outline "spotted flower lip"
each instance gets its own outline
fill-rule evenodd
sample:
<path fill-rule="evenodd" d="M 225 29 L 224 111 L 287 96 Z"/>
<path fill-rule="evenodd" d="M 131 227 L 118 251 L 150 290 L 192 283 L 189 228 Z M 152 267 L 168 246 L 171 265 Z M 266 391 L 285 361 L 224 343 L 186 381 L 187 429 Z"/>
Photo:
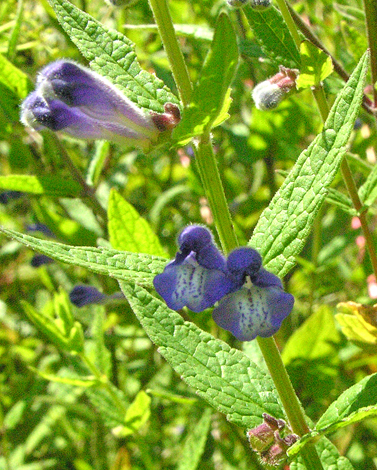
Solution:
<path fill-rule="evenodd" d="M 289 314 L 293 307 L 294 299 L 291 294 L 284 292 L 281 280 L 276 276 L 263 268 L 261 255 L 251 247 L 241 247 L 230 253 L 227 259 L 220 253 L 213 240 L 211 232 L 204 227 L 192 225 L 183 230 L 178 239 L 179 250 L 174 260 L 167 265 L 162 273 L 155 277 L 154 286 L 170 308 L 177 310 L 185 306 L 196 312 L 200 312 L 218 303 L 213 312 L 213 318 L 217 325 L 229 331 L 240 341 L 249 341 L 258 336 L 265 337 L 272 336 L 280 327 L 282 322 Z"/>
<path fill-rule="evenodd" d="M 59 60 L 48 65 L 40 73 L 37 79 L 36 90 L 29 95 L 21 105 L 21 121 L 26 125 L 38 130 L 49 129 L 55 131 L 62 131 L 75 137 L 86 139 L 103 139 L 133 145 L 146 150 L 156 141 L 160 132 L 154 123 L 151 115 L 139 108 L 120 92 L 111 82 L 94 72 L 74 62 L 66 60 Z"/>

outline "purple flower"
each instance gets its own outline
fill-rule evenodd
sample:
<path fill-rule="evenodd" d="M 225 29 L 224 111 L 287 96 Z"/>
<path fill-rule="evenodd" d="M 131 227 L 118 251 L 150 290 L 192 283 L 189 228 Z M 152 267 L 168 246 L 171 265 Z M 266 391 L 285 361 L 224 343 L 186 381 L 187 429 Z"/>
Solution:
<path fill-rule="evenodd" d="M 282 322 L 289 314 L 293 307 L 294 299 L 292 295 L 285 292 L 279 278 L 262 267 L 262 259 L 257 251 L 248 247 L 239 248 L 233 251 L 226 260 L 216 247 L 211 232 L 204 227 L 192 225 L 183 230 L 178 239 L 179 250 L 174 260 L 167 265 L 163 273 L 156 276 L 154 280 L 154 286 L 170 308 L 178 310 L 186 306 L 197 313 L 220 302 L 213 312 L 213 319 L 221 327 L 230 331 L 238 340 L 249 341 L 258 336 L 266 337 L 271 336 L 280 328 Z"/>
<path fill-rule="evenodd" d="M 232 285 L 226 274 L 226 264 L 225 259 L 214 243 L 211 232 L 204 227 L 192 225 L 182 231 L 178 239 L 179 251 L 174 260 L 166 266 L 163 273 L 158 275 L 154 279 L 154 285 L 157 292 L 162 296 L 169 307 L 176 310 L 180 309 L 186 306 L 196 312 L 200 312 L 212 306 L 227 293 L 231 290 Z"/>
<path fill-rule="evenodd" d="M 32 267 L 37 268 L 43 265 L 50 264 L 54 262 L 54 260 L 46 255 L 42 254 L 36 254 L 38 255 L 34 255 L 30 263 Z"/>
<path fill-rule="evenodd" d="M 17 191 L 12 190 L 8 190 L 0 193 L 0 204 L 8 204 L 11 200 L 15 200 L 21 198 L 24 194 L 24 193 Z"/>
<path fill-rule="evenodd" d="M 257 336 L 268 337 L 277 332 L 282 322 L 292 310 L 295 298 L 290 294 L 284 292 L 282 284 L 279 278 L 261 267 L 260 255 L 253 249 L 248 247 L 244 247 L 234 250 L 229 256 L 227 262 L 228 271 L 233 279 L 234 285 L 233 291 L 223 298 L 213 312 L 213 319 L 219 326 L 229 331 L 238 339 L 242 341 L 250 341 Z"/>
<path fill-rule="evenodd" d="M 95 287 L 87 285 L 76 285 L 72 290 L 69 295 L 71 302 L 76 306 L 80 308 L 87 305 L 94 304 L 102 304 L 119 299 L 125 299 L 123 292 L 116 292 L 110 295 L 104 294 L 99 291 Z"/>
<path fill-rule="evenodd" d="M 22 104 L 21 111 L 21 122 L 39 131 L 46 128 L 55 131 L 62 131 L 75 137 L 86 139 L 104 139 L 136 146 L 146 150 L 156 141 L 159 133 L 151 115 L 146 113 L 140 109 L 120 92 L 117 88 L 106 79 L 86 68 L 73 62 L 65 60 L 60 60 L 50 64 L 43 69 L 38 77 L 35 91 L 28 96 Z"/>
<path fill-rule="evenodd" d="M 71 302 L 76 306 L 80 308 L 84 306 L 96 303 L 100 303 L 106 299 L 106 295 L 98 291 L 95 287 L 86 285 L 76 285 L 72 290 L 69 295 Z"/>
<path fill-rule="evenodd" d="M 53 232 L 51 231 L 49 227 L 44 224 L 36 222 L 37 223 L 33 223 L 26 226 L 26 230 L 30 232 L 39 232 L 47 236 L 48 237 L 55 238 L 55 236 Z"/>

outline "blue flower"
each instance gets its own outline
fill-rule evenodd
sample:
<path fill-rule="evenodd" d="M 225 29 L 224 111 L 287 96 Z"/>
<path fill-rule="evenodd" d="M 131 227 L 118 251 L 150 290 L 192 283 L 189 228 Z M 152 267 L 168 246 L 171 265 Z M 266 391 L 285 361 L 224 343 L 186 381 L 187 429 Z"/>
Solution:
<path fill-rule="evenodd" d="M 162 296 L 169 307 L 178 311 L 185 306 L 196 312 L 200 312 L 211 306 L 229 292 L 232 286 L 226 275 L 226 261 L 215 245 L 210 231 L 204 227 L 192 225 L 184 229 L 178 239 L 179 251 L 174 260 L 166 266 L 163 273 L 158 275 L 154 279 L 154 285 L 157 292 Z"/>
<path fill-rule="evenodd" d="M 213 320 L 221 327 L 229 331 L 238 339 L 242 341 L 250 341 L 257 336 L 268 337 L 277 332 L 282 322 L 291 313 L 295 298 L 290 294 L 284 292 L 282 284 L 278 277 L 262 268 L 260 255 L 253 248 L 245 247 L 234 250 L 229 256 L 227 262 L 227 269 L 234 283 L 232 292 L 225 296 L 213 311 Z"/>
<path fill-rule="evenodd" d="M 12 200 L 16 200 L 20 198 L 24 195 L 24 193 L 17 191 L 9 190 L 0 193 L 0 204 L 7 204 Z"/>
<path fill-rule="evenodd" d="M 105 294 L 100 292 L 99 290 L 92 286 L 86 285 L 76 285 L 69 294 L 70 300 L 76 307 L 81 308 L 81 307 L 93 304 L 104 304 L 116 300 L 125 298 L 123 292 L 116 292 L 110 295 Z"/>
<path fill-rule="evenodd" d="M 92 286 L 84 285 L 76 285 L 69 294 L 70 300 L 74 305 L 80 308 L 81 307 L 95 303 L 102 303 L 106 299 L 106 295 L 102 293 Z"/>
<path fill-rule="evenodd" d="M 160 131 L 154 123 L 154 117 L 140 109 L 120 92 L 115 86 L 106 79 L 86 68 L 73 62 L 65 60 L 59 60 L 48 65 L 40 73 L 37 80 L 36 90 L 26 98 L 21 107 L 21 122 L 39 131 L 47 128 L 54 131 L 62 131 L 75 137 L 87 139 L 104 139 L 128 144 L 147 149 L 156 141 Z"/>
<path fill-rule="evenodd" d="M 197 313 L 220 302 L 213 312 L 213 319 L 221 327 L 229 331 L 239 340 L 248 341 L 258 336 L 266 337 L 271 336 L 280 328 L 282 322 L 289 314 L 293 307 L 294 299 L 292 295 L 285 292 L 279 278 L 262 267 L 262 258 L 256 250 L 246 247 L 236 249 L 225 259 L 214 243 L 211 232 L 203 227 L 194 225 L 184 229 L 178 239 L 179 250 L 174 260 L 166 266 L 163 273 L 156 276 L 154 280 L 154 286 L 170 308 L 177 310 L 186 306 Z"/>
<path fill-rule="evenodd" d="M 30 263 L 32 267 L 37 268 L 43 265 L 50 264 L 54 262 L 54 260 L 46 255 L 42 254 L 36 254 L 38 255 L 34 255 Z"/>

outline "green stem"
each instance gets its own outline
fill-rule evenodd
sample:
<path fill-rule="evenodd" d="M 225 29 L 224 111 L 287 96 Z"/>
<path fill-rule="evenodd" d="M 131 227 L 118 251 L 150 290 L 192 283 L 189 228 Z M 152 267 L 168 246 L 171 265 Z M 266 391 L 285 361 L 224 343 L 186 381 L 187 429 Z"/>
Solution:
<path fill-rule="evenodd" d="M 238 245 L 226 199 L 209 135 L 202 135 L 196 147 L 196 159 L 202 181 L 214 218 L 224 252 L 228 253 Z M 271 375 L 281 399 L 292 428 L 292 431 L 301 436 L 310 431 L 305 421 L 305 417 L 284 366 L 277 346 L 272 338 L 264 339 L 260 338 L 259 343 Z M 171 19 L 170 14 L 166 14 L 163 18 L 155 11 L 161 12 L 163 8 L 167 9 L 166 0 L 150 0 L 155 16 L 156 22 L 161 34 L 167 39 L 163 40 L 170 64 L 173 70 L 175 57 L 171 53 L 171 48 L 165 41 L 176 42 L 173 25 L 169 26 L 167 24 Z M 302 451 L 302 457 L 308 470 L 321 470 L 322 466 L 314 447 L 306 446 Z M 183 85 L 188 76 L 177 74 L 173 72 L 179 90 L 186 90 L 192 86 Z M 174 38 L 165 35 L 167 30 L 174 34 Z M 187 97 L 186 92 L 182 92 L 181 96 Z M 187 70 L 185 66 L 180 68 Z"/>
<path fill-rule="evenodd" d="M 325 122 L 328 116 L 330 110 L 328 104 L 323 87 L 320 83 L 319 85 L 316 86 L 311 88 L 314 97 L 321 115 L 322 121 Z"/>
<path fill-rule="evenodd" d="M 341 172 L 347 189 L 355 209 L 359 214 L 358 216 L 361 224 L 367 247 L 373 269 L 374 274 L 377 280 L 377 259 L 375 246 L 366 218 L 366 212 L 362 212 L 363 207 L 359 197 L 356 185 L 346 157 L 341 162 Z M 316 87 L 312 88 L 312 91 L 317 104 L 320 111 L 323 122 L 326 120 L 329 113 L 329 108 L 322 85 Z"/>
<path fill-rule="evenodd" d="M 105 232 L 107 231 L 107 214 L 105 209 L 101 205 L 95 196 L 95 189 L 88 185 L 80 172 L 73 162 L 71 158 L 66 150 L 58 138 L 55 134 L 51 133 L 51 137 L 59 152 L 62 159 L 67 166 L 71 174 L 75 181 L 79 183 L 82 189 L 84 197 L 85 197 L 100 220 L 102 227 Z"/>
<path fill-rule="evenodd" d="M 263 355 L 270 373 L 272 377 L 290 424 L 292 431 L 300 436 L 302 436 L 310 431 L 305 419 L 304 413 L 302 409 L 287 372 L 282 361 L 279 351 L 273 338 L 262 338 L 258 337 L 258 343 Z M 318 456 L 316 449 L 313 445 L 307 445 L 302 449 L 301 454 L 307 470 L 318 470 L 323 468 Z"/>
<path fill-rule="evenodd" d="M 178 90 L 181 100 L 184 106 L 188 105 L 190 101 L 192 90 L 192 86 L 188 71 L 182 52 L 178 43 L 168 5 L 166 0 L 149 0 L 162 41 L 165 49 Z"/>
<path fill-rule="evenodd" d="M 376 251 L 372 235 L 369 228 L 366 217 L 366 213 L 363 209 L 363 207 L 359 197 L 356 185 L 351 171 L 348 162 L 346 158 L 344 158 L 341 165 L 341 169 L 344 180 L 348 191 L 354 206 L 357 211 L 365 239 L 366 244 L 369 254 L 374 274 L 377 280 L 377 258 Z"/>
<path fill-rule="evenodd" d="M 110 384 L 107 376 L 101 373 L 88 357 L 85 353 L 79 353 L 78 355 L 98 381 L 106 390 L 109 394 L 120 411 L 125 415 L 127 410 L 127 408 L 114 391 Z"/>
<path fill-rule="evenodd" d="M 294 9 L 288 4 L 288 9 L 291 15 L 294 22 L 299 30 L 304 36 L 307 39 L 320 49 L 324 51 L 331 59 L 334 67 L 335 72 L 346 82 L 349 78 L 349 75 L 342 66 L 336 59 L 328 50 L 317 37 L 312 31 L 309 26 L 305 23 Z M 374 115 L 375 111 L 372 107 L 372 102 L 367 96 L 363 96 L 363 106 L 366 111 L 370 114 Z"/>
<path fill-rule="evenodd" d="M 364 0 L 364 4 L 366 23 L 367 34 L 370 53 L 371 72 L 373 89 L 374 107 L 377 107 L 377 92 L 376 88 L 377 76 L 377 4 L 376 0 Z"/>
<path fill-rule="evenodd" d="M 219 236 L 223 250 L 227 253 L 231 251 L 238 246 L 237 238 L 235 234 L 234 229 L 225 195 L 220 176 L 211 141 L 209 137 L 203 135 L 199 141 L 196 151 L 196 160 L 204 190 L 207 197 Z"/>
<path fill-rule="evenodd" d="M 366 17 L 367 17 L 368 39 L 370 43 L 371 53 L 372 79 L 374 85 L 377 82 L 377 2 L 374 0 L 364 0 Z M 363 208 L 359 198 L 357 188 L 355 183 L 346 158 L 344 158 L 341 164 L 341 171 L 347 188 L 355 208 L 358 212 Z M 366 218 L 366 213 L 364 212 L 359 215 L 359 217 L 366 242 L 374 273 L 377 280 L 377 257 L 372 236 L 369 229 Z M 329 113 L 329 108 L 322 84 L 316 86 L 311 88 L 323 121 L 325 122 Z M 294 38 L 297 46 L 296 37 L 297 29 L 285 2 L 285 0 L 277 0 L 285 20 L 291 33 Z M 374 106 L 377 106 L 377 92 L 375 86 L 373 88 L 375 101 Z M 287 21 L 285 14 L 289 16 L 292 21 Z"/>
<path fill-rule="evenodd" d="M 285 0 L 277 0 L 277 4 L 282 15 L 286 23 L 295 43 L 298 50 L 300 50 L 300 46 L 301 40 L 298 30 L 289 10 L 287 4 Z"/>

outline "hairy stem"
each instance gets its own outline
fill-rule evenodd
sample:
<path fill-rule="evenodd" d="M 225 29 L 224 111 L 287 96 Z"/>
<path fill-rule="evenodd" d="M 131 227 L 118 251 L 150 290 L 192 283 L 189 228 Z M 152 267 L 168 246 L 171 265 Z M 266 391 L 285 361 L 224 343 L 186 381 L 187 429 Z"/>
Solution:
<path fill-rule="evenodd" d="M 181 100 L 184 106 L 188 105 L 190 101 L 192 90 L 192 86 L 186 64 L 176 36 L 167 2 L 166 0 L 148 0 L 152 9 L 155 20 L 158 27 L 162 42 L 168 57 L 174 79 L 178 89 Z"/>
<path fill-rule="evenodd" d="M 94 188 L 88 185 L 85 180 L 81 173 L 75 165 L 72 160 L 68 153 L 55 134 L 51 133 L 52 139 L 58 150 L 62 159 L 67 166 L 71 174 L 75 181 L 79 183 L 82 189 L 84 196 L 92 208 L 95 214 L 99 217 L 102 227 L 105 232 L 107 231 L 107 215 L 106 211 L 99 202 L 96 197 Z"/>
<path fill-rule="evenodd" d="M 228 253 L 238 245 L 220 176 L 218 171 L 217 164 L 209 135 L 202 135 L 196 147 L 196 159 L 203 186 L 211 208 L 224 252 Z M 309 429 L 306 423 L 304 414 L 290 381 L 274 339 L 270 338 L 264 339 L 259 337 L 258 341 L 270 372 L 290 422 L 293 432 L 300 435 L 307 433 Z M 165 43 L 170 40 L 176 43 L 176 39 L 166 34 L 166 29 L 174 35 L 174 29 L 172 23 L 169 28 L 166 22 L 171 21 L 170 14 L 162 18 L 155 13 L 156 22 L 161 34 L 165 36 L 164 46 L 173 71 L 175 57 L 171 52 L 171 47 Z M 322 466 L 314 446 L 306 446 L 301 453 L 302 457 L 308 470 L 321 470 Z M 183 85 L 187 78 L 186 74 L 182 76 L 173 72 L 179 90 L 188 90 L 189 86 Z M 153 10 L 158 10 L 167 7 L 166 0 L 150 0 Z M 187 97 L 185 91 L 182 96 Z M 186 70 L 185 66 L 180 68 Z"/>
<path fill-rule="evenodd" d="M 376 88 L 377 76 L 377 4 L 376 0 L 364 0 L 364 4 L 366 23 L 367 34 L 369 47 L 370 51 L 370 55 L 371 73 L 372 79 L 374 107 L 377 108 L 377 92 Z"/>

